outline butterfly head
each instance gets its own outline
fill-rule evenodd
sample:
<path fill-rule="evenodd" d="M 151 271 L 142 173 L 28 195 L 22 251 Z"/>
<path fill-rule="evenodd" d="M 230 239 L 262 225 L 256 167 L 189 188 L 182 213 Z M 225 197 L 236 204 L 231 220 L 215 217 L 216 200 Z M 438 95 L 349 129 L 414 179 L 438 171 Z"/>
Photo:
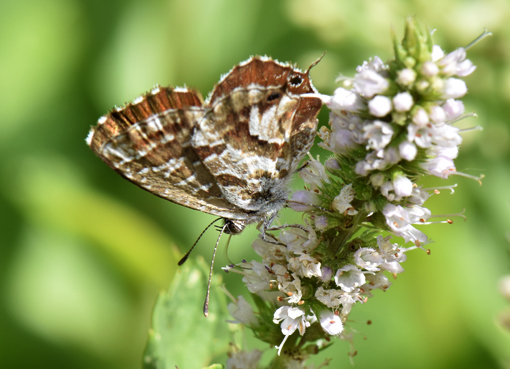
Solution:
<path fill-rule="evenodd" d="M 317 92 L 311 81 L 310 76 L 310 70 L 315 66 L 321 61 L 325 54 L 325 53 L 310 65 L 307 70 L 303 73 L 298 70 L 294 69 L 287 77 L 287 82 L 290 92 L 296 94 L 313 93 L 317 93 Z"/>
<path fill-rule="evenodd" d="M 309 77 L 308 72 L 303 73 L 297 70 L 294 70 L 288 74 L 287 78 L 287 82 L 288 90 L 293 94 L 300 95 L 298 94 L 312 93 L 316 92 L 313 86 Z"/>
<path fill-rule="evenodd" d="M 243 220 L 233 219 L 225 219 L 225 228 L 224 233 L 233 235 L 241 233 L 245 228 L 247 223 Z"/>

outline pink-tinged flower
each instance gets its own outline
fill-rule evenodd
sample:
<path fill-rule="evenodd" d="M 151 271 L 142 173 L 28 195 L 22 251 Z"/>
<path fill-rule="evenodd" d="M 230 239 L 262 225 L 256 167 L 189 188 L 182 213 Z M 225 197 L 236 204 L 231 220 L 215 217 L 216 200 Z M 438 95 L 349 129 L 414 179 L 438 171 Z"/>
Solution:
<path fill-rule="evenodd" d="M 387 115 L 392 109 L 392 104 L 391 99 L 385 96 L 380 95 L 376 95 L 373 99 L 369 101 L 368 106 L 370 114 L 377 117 L 383 117 Z"/>
<path fill-rule="evenodd" d="M 328 219 L 326 216 L 322 216 L 322 215 L 320 216 L 316 216 L 314 220 L 315 227 L 319 230 L 322 231 L 326 230 L 328 227 Z"/>
<path fill-rule="evenodd" d="M 457 65 L 456 73 L 455 74 L 460 77 L 465 77 L 471 74 L 476 68 L 470 60 L 466 59 Z"/>
<path fill-rule="evenodd" d="M 394 132 L 392 126 L 388 123 L 381 121 L 377 120 L 372 123 L 368 124 L 364 127 L 365 137 L 368 141 L 368 147 L 376 150 L 380 150 L 386 147 L 391 140 Z"/>
<path fill-rule="evenodd" d="M 393 183 L 389 181 L 386 182 L 385 182 L 380 186 L 380 190 L 381 194 L 385 197 L 390 201 L 396 200 L 395 199 L 395 195 L 396 194 L 392 193 L 394 188 L 393 187 Z"/>
<path fill-rule="evenodd" d="M 442 98 L 445 99 L 453 98 L 454 99 L 463 97 L 467 92 L 467 87 L 464 81 L 460 79 L 454 78 L 448 78 L 445 82 L 441 92 Z"/>
<path fill-rule="evenodd" d="M 423 168 L 429 172 L 429 174 L 439 177 L 443 179 L 447 179 L 449 175 L 454 174 L 456 170 L 453 160 L 449 158 L 442 156 L 437 157 L 429 160 L 421 164 L 422 168 Z"/>
<path fill-rule="evenodd" d="M 422 232 L 413 227 L 410 220 L 408 212 L 400 205 L 396 206 L 388 202 L 384 207 L 382 212 L 386 219 L 387 224 L 392 231 L 397 235 L 404 238 L 406 242 L 412 241 L 413 243 L 418 244 L 425 242 L 428 240 L 427 236 Z"/>
<path fill-rule="evenodd" d="M 441 70 L 443 74 L 447 76 L 456 75 L 460 77 L 465 77 L 472 73 L 476 68 L 470 60 L 466 59 L 466 52 L 464 48 L 460 48 L 450 53 L 443 58 L 437 63 Z"/>
<path fill-rule="evenodd" d="M 402 158 L 400 155 L 399 150 L 397 147 L 391 146 L 392 147 L 388 147 L 383 151 L 382 152 L 382 158 L 389 164 L 395 164 L 399 162 Z M 381 151 L 377 153 L 380 155 Z"/>
<path fill-rule="evenodd" d="M 437 146 L 433 146 L 427 149 L 427 154 L 431 157 L 436 157 L 441 156 L 452 160 L 456 158 L 457 158 L 459 150 L 458 146 L 444 147 Z"/>
<path fill-rule="evenodd" d="M 322 327 L 324 331 L 330 335 L 340 335 L 343 330 L 343 325 L 339 316 L 334 314 L 333 312 L 327 309 L 323 309 L 325 310 L 320 311 L 318 315 L 319 315 L 319 320 Z"/>
<path fill-rule="evenodd" d="M 368 175 L 369 171 L 373 170 L 371 166 L 368 162 L 363 160 L 358 162 L 355 167 L 355 173 L 361 176 L 365 176 Z"/>
<path fill-rule="evenodd" d="M 334 158 L 328 158 L 325 163 L 325 167 L 332 170 L 337 170 L 341 169 L 339 164 L 338 161 Z"/>
<path fill-rule="evenodd" d="M 312 247 L 316 246 L 317 240 L 317 236 L 312 226 L 305 227 L 306 231 L 302 229 L 294 228 L 288 228 L 284 230 L 280 233 L 279 240 L 286 245 L 288 251 L 298 254 L 305 253 Z"/>
<path fill-rule="evenodd" d="M 354 139 L 354 135 L 353 131 L 345 129 L 339 129 L 332 133 L 332 145 L 333 152 L 340 154 L 346 153 L 350 150 L 358 146 Z"/>
<path fill-rule="evenodd" d="M 339 289 L 324 289 L 321 285 L 316 291 L 315 295 L 316 299 L 326 306 L 330 308 L 334 308 L 338 309 L 341 305 L 342 307 L 341 315 L 345 317 L 350 313 L 352 307 L 355 303 L 360 301 L 360 292 L 359 288 L 354 289 L 352 292 L 348 293 Z"/>
<path fill-rule="evenodd" d="M 359 73 L 354 77 L 354 81 L 353 86 L 356 92 L 357 92 L 362 96 L 369 99 L 376 95 L 385 92 L 389 87 L 389 83 L 387 79 L 377 72 L 371 69 L 367 69 Z"/>
<path fill-rule="evenodd" d="M 377 152 L 372 152 L 366 155 L 365 160 L 360 161 L 356 164 L 355 169 L 356 174 L 362 176 L 366 176 L 370 171 L 377 170 L 385 170 L 390 163 L 386 158 L 386 152 L 381 151 L 382 158 L 379 157 Z M 393 160 L 395 158 L 392 156 Z"/>
<path fill-rule="evenodd" d="M 320 95 L 320 97 L 330 110 L 357 112 L 366 108 L 365 104 L 360 96 L 354 91 L 343 88 L 337 88 L 334 92 L 333 96 L 324 95 Z"/>
<path fill-rule="evenodd" d="M 266 264 L 277 263 L 285 263 L 286 260 L 289 254 L 288 248 L 281 245 L 276 245 L 273 243 L 269 243 L 262 239 L 262 234 L 258 234 L 260 235 L 252 242 L 252 247 L 255 252 L 263 259 Z"/>
<path fill-rule="evenodd" d="M 365 276 L 361 270 L 352 264 L 349 264 L 339 269 L 338 269 L 335 275 L 335 281 L 336 285 L 340 287 L 343 291 L 348 292 L 352 292 L 355 288 L 360 286 L 364 284 L 366 280 Z"/>
<path fill-rule="evenodd" d="M 441 107 L 436 105 L 434 105 L 429 108 L 430 112 L 429 111 L 429 116 L 432 121 L 437 124 L 445 122 L 446 118 L 445 110 Z"/>
<path fill-rule="evenodd" d="M 449 121 L 454 119 L 458 117 L 464 113 L 464 106 L 463 102 L 459 100 L 449 99 L 442 106 L 446 114 L 446 119 Z"/>
<path fill-rule="evenodd" d="M 322 266 L 321 270 L 321 274 L 320 278 L 323 282 L 327 282 L 331 281 L 332 277 L 333 277 L 333 273 L 332 269 L 326 266 Z"/>
<path fill-rule="evenodd" d="M 280 291 L 285 293 L 288 297 L 287 298 L 288 303 L 293 304 L 297 304 L 302 298 L 301 280 L 297 276 L 294 272 L 292 275 L 294 279 L 291 281 L 284 281 L 280 282 L 278 287 Z M 285 274 L 288 275 L 288 273 Z"/>
<path fill-rule="evenodd" d="M 383 74 L 387 74 L 386 69 L 388 68 L 378 56 L 369 59 L 369 61 L 364 61 L 362 65 L 355 68 L 358 73 L 360 73 L 366 70 L 371 70 L 382 73 Z"/>
<path fill-rule="evenodd" d="M 433 135 L 432 139 L 435 144 L 441 147 L 456 147 L 462 143 L 462 138 L 459 134 L 459 128 L 446 124 L 442 124 L 444 125 L 435 126 L 431 131 Z"/>
<path fill-rule="evenodd" d="M 313 257 L 304 253 L 298 256 L 300 257 L 289 258 L 288 267 L 291 270 L 301 277 L 307 278 L 316 277 L 321 278 L 321 263 L 319 262 Z"/>
<path fill-rule="evenodd" d="M 289 207 L 296 211 L 301 212 L 309 211 L 315 208 L 313 205 L 319 205 L 320 201 L 319 197 L 314 193 L 309 191 L 303 190 L 299 190 L 294 192 L 289 202 Z"/>
<path fill-rule="evenodd" d="M 432 140 L 433 134 L 431 126 L 420 127 L 414 124 L 409 124 L 407 128 L 408 132 L 407 139 L 410 142 L 414 142 L 418 146 L 422 148 L 429 148 L 432 144 Z"/>

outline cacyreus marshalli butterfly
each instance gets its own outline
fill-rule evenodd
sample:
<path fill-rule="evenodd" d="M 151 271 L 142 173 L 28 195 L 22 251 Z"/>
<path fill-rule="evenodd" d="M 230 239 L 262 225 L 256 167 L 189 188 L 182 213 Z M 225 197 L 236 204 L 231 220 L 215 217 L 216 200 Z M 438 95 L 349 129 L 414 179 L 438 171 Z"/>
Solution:
<path fill-rule="evenodd" d="M 312 146 L 317 128 L 317 116 L 322 104 L 309 77 L 309 68 L 305 73 L 288 64 L 283 64 L 266 57 L 253 57 L 236 66 L 219 81 L 205 102 L 198 91 L 185 88 L 157 87 L 121 108 L 116 108 L 100 118 L 97 125 L 91 129 L 86 141 L 95 154 L 121 175 L 142 188 L 160 197 L 181 205 L 215 215 L 225 220 L 223 231 L 229 234 L 239 233 L 249 224 L 263 221 L 266 228 L 288 199 L 288 184 L 299 163 Z"/>

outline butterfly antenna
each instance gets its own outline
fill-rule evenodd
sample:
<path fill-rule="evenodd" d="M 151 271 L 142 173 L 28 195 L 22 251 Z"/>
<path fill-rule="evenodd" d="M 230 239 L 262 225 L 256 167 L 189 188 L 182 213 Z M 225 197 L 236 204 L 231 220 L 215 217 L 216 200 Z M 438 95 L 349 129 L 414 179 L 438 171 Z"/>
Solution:
<path fill-rule="evenodd" d="M 318 59 L 313 62 L 312 63 L 308 68 L 306 72 L 307 75 L 309 75 L 310 70 L 318 64 L 323 58 L 326 54 L 326 51 L 324 51 L 324 52 Z"/>
<path fill-rule="evenodd" d="M 203 309 L 204 316 L 207 317 L 209 312 L 209 307 L 210 291 L 214 262 L 216 253 L 219 242 L 222 235 L 227 226 L 227 224 L 225 224 L 222 228 L 219 235 L 215 246 L 214 249 L 211 263 L 209 277 L 207 289 L 206 296 Z"/>
<path fill-rule="evenodd" d="M 191 253 L 196 245 L 199 241 L 205 232 L 215 223 L 219 220 L 223 219 L 221 218 L 217 218 L 206 227 L 199 236 L 193 245 L 186 254 L 182 257 L 178 263 L 179 267 L 180 266 L 185 263 Z"/>
<path fill-rule="evenodd" d="M 229 237 L 227 241 L 225 249 L 226 255 L 226 257 L 229 263 L 232 265 L 234 264 L 230 259 L 228 256 L 228 250 L 230 242 L 232 235 L 229 235 Z"/>

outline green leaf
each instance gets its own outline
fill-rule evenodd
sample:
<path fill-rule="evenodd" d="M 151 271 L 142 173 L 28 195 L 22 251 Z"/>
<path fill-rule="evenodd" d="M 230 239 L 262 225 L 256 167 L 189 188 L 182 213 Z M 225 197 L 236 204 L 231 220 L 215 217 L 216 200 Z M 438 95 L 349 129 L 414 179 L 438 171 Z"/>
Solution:
<path fill-rule="evenodd" d="M 144 355 L 144 369 L 157 369 L 194 368 L 200 368 L 207 365 L 212 358 L 227 351 L 228 345 L 231 340 L 231 334 L 225 320 L 229 319 L 225 294 L 220 289 L 221 278 L 215 275 L 212 282 L 208 319 L 203 316 L 203 304 L 207 286 L 208 267 L 201 258 L 197 261 L 190 260 L 178 270 L 168 291 L 160 294 L 153 311 L 152 320 L 152 325 Z"/>

